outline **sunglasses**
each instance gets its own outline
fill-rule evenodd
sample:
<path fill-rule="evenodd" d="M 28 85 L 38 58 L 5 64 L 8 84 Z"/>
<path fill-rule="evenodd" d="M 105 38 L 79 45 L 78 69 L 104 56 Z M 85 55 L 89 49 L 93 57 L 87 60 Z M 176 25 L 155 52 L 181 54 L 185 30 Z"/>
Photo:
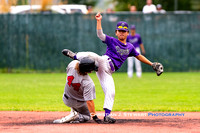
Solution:
<path fill-rule="evenodd" d="M 124 26 L 118 26 L 119 29 L 128 29 L 128 27 Z"/>

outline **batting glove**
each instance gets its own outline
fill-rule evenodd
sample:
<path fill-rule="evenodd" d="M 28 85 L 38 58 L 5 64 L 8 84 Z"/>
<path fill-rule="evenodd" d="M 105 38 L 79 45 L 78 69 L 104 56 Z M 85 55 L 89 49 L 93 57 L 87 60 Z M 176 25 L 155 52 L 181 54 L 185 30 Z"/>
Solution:
<path fill-rule="evenodd" d="M 96 115 L 92 117 L 95 122 L 99 124 L 103 122 L 96 116 L 98 115 Z"/>

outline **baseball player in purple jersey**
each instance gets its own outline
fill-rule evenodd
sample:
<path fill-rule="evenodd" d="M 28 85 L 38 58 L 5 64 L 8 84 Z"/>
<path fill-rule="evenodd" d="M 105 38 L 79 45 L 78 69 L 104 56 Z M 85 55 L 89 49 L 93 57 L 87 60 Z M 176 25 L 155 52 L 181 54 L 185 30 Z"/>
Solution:
<path fill-rule="evenodd" d="M 90 120 L 91 115 L 95 122 L 100 123 L 101 121 L 97 116 L 95 113 L 95 108 L 93 100 L 94 99 L 96 98 L 95 87 L 94 83 L 87 73 L 89 73 L 94 70 L 97 71 L 98 69 L 99 68 L 95 65 L 95 61 L 87 57 L 86 57 L 79 60 L 81 61 L 75 60 L 68 64 L 67 70 L 67 74 L 66 83 L 63 96 L 63 101 L 65 105 L 71 108 L 71 111 L 69 115 L 64 117 L 60 119 L 54 120 L 53 123 L 68 123 L 66 122 L 75 123 L 81 123 L 85 122 L 89 120 Z"/>
<path fill-rule="evenodd" d="M 97 21 L 97 36 L 107 45 L 107 49 L 105 54 L 101 56 L 97 55 L 96 53 L 90 52 L 80 52 L 76 53 L 76 54 L 71 51 L 67 49 L 62 50 L 63 54 L 73 59 L 77 59 L 79 60 L 83 58 L 84 57 L 89 57 L 95 60 L 95 62 L 98 62 L 98 68 L 99 66 L 98 72 L 96 72 L 98 78 L 105 95 L 104 103 L 103 107 L 105 111 L 104 122 L 109 123 L 115 123 L 116 121 L 115 119 L 111 117 L 111 111 L 113 107 L 115 94 L 115 88 L 114 81 L 112 75 L 115 71 L 117 71 L 129 56 L 133 56 L 135 57 L 142 62 L 147 64 L 153 67 L 153 68 L 156 72 L 158 76 L 159 75 L 163 72 L 163 68 L 162 64 L 158 63 L 153 63 L 147 59 L 142 55 L 139 54 L 131 43 L 127 42 L 126 41 L 128 34 L 129 36 L 128 24 L 125 22 L 121 21 L 117 23 L 116 29 L 115 33 L 117 37 L 117 39 L 104 34 L 102 28 L 101 23 L 102 15 L 98 12 L 95 17 Z M 159 70 L 156 69 L 159 68 Z"/>
<path fill-rule="evenodd" d="M 138 53 L 142 53 L 140 52 L 140 48 L 141 48 L 143 56 L 144 54 L 145 56 L 145 50 L 143 45 L 142 40 L 139 34 L 137 34 L 135 29 L 136 29 L 135 25 L 131 25 L 130 30 L 131 31 L 127 38 L 127 42 L 130 42 L 135 48 Z M 133 66 L 135 62 L 136 73 L 136 76 L 139 77 L 143 76 L 142 75 L 142 71 L 141 62 L 135 58 L 133 57 L 128 57 L 127 60 L 127 73 L 129 78 L 130 76 L 130 79 L 133 75 Z"/>

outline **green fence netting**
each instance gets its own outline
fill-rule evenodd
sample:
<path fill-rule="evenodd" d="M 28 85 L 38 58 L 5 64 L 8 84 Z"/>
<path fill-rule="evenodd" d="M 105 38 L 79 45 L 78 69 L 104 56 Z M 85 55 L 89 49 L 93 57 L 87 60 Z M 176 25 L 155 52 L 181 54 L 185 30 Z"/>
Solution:
<path fill-rule="evenodd" d="M 68 14 L 64 15 L 58 14 L 20 14 L 16 15 L 4 14 L 0 16 L 0 69 L 7 69 L 11 70 L 16 69 L 26 70 L 57 71 L 65 71 L 65 68 L 71 60 L 61 54 L 62 49 L 67 48 L 75 52 L 84 51 L 91 51 L 101 55 L 105 53 L 106 49 L 106 45 L 99 40 L 96 34 L 96 25 L 95 14 Z M 200 12 L 181 13 L 151 14 L 144 14 L 140 13 L 136 14 L 132 14 L 128 12 L 121 12 L 123 13 L 107 14 L 103 14 L 102 26 L 104 33 L 111 36 L 115 36 L 115 29 L 117 21 L 127 21 L 129 25 L 134 24 L 136 25 L 136 31 L 141 35 L 146 52 L 146 56 L 149 60 L 161 62 L 164 66 L 166 71 L 200 71 Z M 152 71 L 150 67 L 142 63 L 143 71 Z M 127 63 L 125 62 L 119 71 L 125 72 L 127 69 Z"/>

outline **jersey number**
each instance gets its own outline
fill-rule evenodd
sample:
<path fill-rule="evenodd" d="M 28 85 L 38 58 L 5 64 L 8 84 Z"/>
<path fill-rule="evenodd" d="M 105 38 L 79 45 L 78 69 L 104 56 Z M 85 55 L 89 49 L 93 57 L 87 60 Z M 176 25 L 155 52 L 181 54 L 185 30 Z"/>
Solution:
<path fill-rule="evenodd" d="M 72 83 L 72 82 L 74 78 L 74 76 L 69 76 L 67 77 L 68 83 L 66 83 L 70 86 L 71 86 L 75 89 L 73 90 L 79 91 L 79 89 L 81 85 L 80 83 Z"/>

